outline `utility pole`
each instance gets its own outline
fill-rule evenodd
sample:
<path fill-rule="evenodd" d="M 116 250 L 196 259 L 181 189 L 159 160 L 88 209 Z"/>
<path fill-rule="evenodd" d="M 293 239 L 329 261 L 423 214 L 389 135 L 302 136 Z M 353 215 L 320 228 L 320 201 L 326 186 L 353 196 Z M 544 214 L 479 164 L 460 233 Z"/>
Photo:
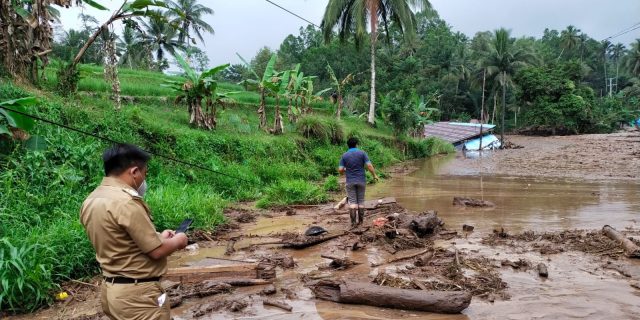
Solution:
<path fill-rule="evenodd" d="M 505 127 L 504 129 L 505 121 L 506 101 L 506 71 L 503 71 L 503 93 L 502 110 L 501 131 L 501 148 L 504 148 L 504 135 Z"/>
<path fill-rule="evenodd" d="M 614 87 L 616 88 L 615 90 L 617 91 L 617 78 L 610 77 L 609 79 L 608 77 L 608 93 L 609 97 L 611 97 L 613 93 L 614 89 Z M 616 80 L 614 84 L 614 79 Z"/>
<path fill-rule="evenodd" d="M 480 134 L 479 147 L 480 155 L 481 155 L 483 147 L 482 148 L 483 133 L 484 113 L 485 92 L 486 73 L 486 69 L 487 68 L 483 69 L 483 76 L 482 97 L 481 107 L 480 124 Z"/>

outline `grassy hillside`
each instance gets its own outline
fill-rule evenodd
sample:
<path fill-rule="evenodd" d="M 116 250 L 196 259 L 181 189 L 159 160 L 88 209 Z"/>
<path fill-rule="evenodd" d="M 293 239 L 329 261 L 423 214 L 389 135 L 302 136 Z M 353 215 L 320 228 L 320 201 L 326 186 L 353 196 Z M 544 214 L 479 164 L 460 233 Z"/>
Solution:
<path fill-rule="evenodd" d="M 195 228 L 211 230 L 224 220 L 222 210 L 229 202 L 256 200 L 263 206 L 326 201 L 327 195 L 321 186 L 325 177 L 335 173 L 338 158 L 345 149 L 344 138 L 358 135 L 375 166 L 382 167 L 410 158 L 427 156 L 434 153 L 450 151 L 451 146 L 437 141 L 395 141 L 389 127 L 372 128 L 356 117 L 347 117 L 339 123 L 329 116 L 328 103 L 315 104 L 314 116 L 304 122 L 317 124 L 324 132 L 307 138 L 296 132 L 296 126 L 286 122 L 285 135 L 273 136 L 259 130 L 255 104 L 259 98 L 254 92 L 242 92 L 237 99 L 238 103 L 220 112 L 218 130 L 210 132 L 193 129 L 188 126 L 186 107 L 174 105 L 161 97 L 171 97 L 171 92 L 160 85 L 167 76 L 157 73 L 120 69 L 123 95 L 146 97 L 124 105 L 117 113 L 108 97 L 108 87 L 101 77 L 101 69 L 83 65 L 78 96 L 64 99 L 48 92 L 17 86 L 6 80 L 0 80 L 0 101 L 32 95 L 39 96 L 40 106 L 29 111 L 34 114 L 119 141 L 134 143 L 154 152 L 192 162 L 232 176 L 224 176 L 155 157 L 151 162 L 148 178 L 149 188 L 146 198 L 152 208 L 154 221 L 159 230 L 176 227 L 183 218 L 193 217 Z M 57 283 L 68 279 L 94 275 L 99 271 L 94 258 L 94 252 L 78 220 L 79 208 L 83 200 L 102 179 L 101 153 L 109 144 L 98 139 L 39 122 L 32 134 L 41 136 L 47 141 L 45 149 L 35 151 L 27 149 L 22 143 L 0 139 L 0 287 L 0 312 L 19 312 L 28 311 L 51 302 Z M 48 87 L 55 83 L 55 70 L 48 70 Z M 243 90 L 234 84 L 227 84 L 223 87 L 232 90 Z M 269 107 L 268 115 L 273 117 L 273 108 Z"/>

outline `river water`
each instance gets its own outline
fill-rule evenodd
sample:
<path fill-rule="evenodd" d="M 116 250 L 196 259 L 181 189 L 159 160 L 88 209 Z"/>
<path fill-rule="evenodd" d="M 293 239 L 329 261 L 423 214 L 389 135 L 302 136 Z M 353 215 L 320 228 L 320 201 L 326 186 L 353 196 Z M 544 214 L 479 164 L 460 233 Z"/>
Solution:
<path fill-rule="evenodd" d="M 542 231 L 553 231 L 567 229 L 597 229 L 606 224 L 619 228 L 636 225 L 636 220 L 640 220 L 640 184 L 626 181 L 618 182 L 612 181 L 602 182 L 526 177 L 517 177 L 482 175 L 445 175 L 439 174 L 453 159 L 456 155 L 434 157 L 413 163 L 419 168 L 414 173 L 394 178 L 369 188 L 368 198 L 392 196 L 403 206 L 413 211 L 437 210 L 439 215 L 449 227 L 458 230 L 464 223 L 476 226 L 476 231 L 489 232 L 496 228 L 503 228 L 513 231 L 529 230 Z M 489 209 L 453 207 L 452 202 L 454 196 L 463 196 L 492 201 L 497 207 Z M 492 161 L 490 156 L 482 161 Z"/>
<path fill-rule="evenodd" d="M 262 307 L 254 288 L 241 288 L 236 292 L 251 295 L 254 300 L 250 312 L 240 315 L 226 312 L 210 314 L 211 318 L 290 319 L 406 319 L 450 320 L 481 319 L 640 319 L 640 290 L 631 287 L 628 278 L 613 271 L 601 268 L 606 259 L 569 251 L 561 254 L 545 255 L 515 247 L 488 247 L 480 244 L 480 238 L 495 229 L 503 228 L 512 233 L 528 230 L 553 231 L 568 229 L 598 229 L 607 224 L 619 229 L 630 227 L 638 230 L 637 218 L 640 213 L 640 183 L 607 181 L 602 182 L 481 175 L 443 175 L 441 170 L 449 164 L 455 155 L 422 160 L 412 164 L 419 168 L 410 174 L 389 179 L 369 188 L 367 198 L 395 197 L 400 205 L 412 211 L 436 210 L 448 229 L 460 231 L 463 224 L 474 225 L 475 231 L 466 238 L 436 244 L 445 247 L 455 246 L 459 250 L 480 253 L 485 256 L 511 260 L 526 259 L 535 264 L 543 262 L 549 266 L 549 279 L 539 278 L 534 270 L 523 272 L 501 267 L 501 276 L 508 285 L 509 300 L 490 302 L 475 298 L 462 315 L 443 315 L 351 305 L 345 305 L 314 299 L 310 291 L 299 284 L 299 275 L 313 270 L 326 261 L 318 256 L 327 248 L 321 245 L 298 251 L 290 251 L 297 264 L 296 269 L 279 272 L 276 286 L 293 288 L 298 298 L 286 301 L 295 309 L 290 313 Z M 242 233 L 258 235 L 286 231 L 301 232 L 315 221 L 305 216 L 282 216 L 273 218 L 264 217 L 243 229 Z M 192 262 L 206 263 L 207 258 L 223 257 L 224 242 L 172 260 L 172 266 Z M 465 208 L 453 207 L 452 202 L 453 196 L 464 196 L 492 201 L 497 205 L 490 209 Z M 352 269 L 340 272 L 339 276 L 366 279 L 377 272 L 365 263 Z M 362 251 L 350 253 L 355 261 L 378 261 L 382 254 L 372 247 Z M 205 301 L 193 301 L 174 310 L 175 319 L 191 319 L 188 309 Z M 634 278 L 640 275 L 640 262 L 624 260 Z M 246 239 L 236 245 L 238 249 L 250 245 L 256 239 Z M 247 258 L 241 252 L 233 258 Z"/>

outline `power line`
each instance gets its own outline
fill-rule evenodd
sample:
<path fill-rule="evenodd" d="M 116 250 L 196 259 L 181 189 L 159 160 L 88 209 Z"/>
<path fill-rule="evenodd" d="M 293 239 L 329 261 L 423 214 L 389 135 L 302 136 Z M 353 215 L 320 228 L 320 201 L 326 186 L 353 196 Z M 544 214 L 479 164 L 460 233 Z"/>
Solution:
<path fill-rule="evenodd" d="M 615 38 L 640 28 L 640 22 L 638 22 L 630 27 L 622 30 L 604 39 L 605 40 L 607 40 Z"/>
<path fill-rule="evenodd" d="M 59 123 L 46 119 L 4 106 L 1 106 L 0 109 L 5 109 L 12 112 L 37 120 L 69 130 L 86 135 L 115 144 L 122 144 L 122 142 L 117 141 L 107 137 L 105 137 L 79 129 Z M 249 183 L 256 183 L 255 181 L 251 181 L 231 175 L 218 171 L 193 163 L 157 153 L 153 152 L 149 150 L 141 149 L 144 151 L 155 156 L 182 164 L 227 177 L 241 181 Z"/>
<path fill-rule="evenodd" d="M 289 10 L 285 8 L 278 4 L 274 3 L 275 2 L 268 0 L 264 0 L 271 4 L 281 9 L 298 18 L 318 28 L 320 28 L 321 27 L 312 22 Z"/>

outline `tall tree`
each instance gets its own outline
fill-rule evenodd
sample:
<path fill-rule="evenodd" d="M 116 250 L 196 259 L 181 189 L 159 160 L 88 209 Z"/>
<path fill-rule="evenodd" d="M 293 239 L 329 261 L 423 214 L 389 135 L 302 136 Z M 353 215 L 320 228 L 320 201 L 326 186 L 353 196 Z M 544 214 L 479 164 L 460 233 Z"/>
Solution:
<path fill-rule="evenodd" d="M 616 82 L 619 75 L 619 65 L 620 59 L 624 56 L 626 51 L 626 47 L 621 43 L 618 43 L 612 47 L 611 50 L 611 56 L 614 61 L 616 65 Z"/>
<path fill-rule="evenodd" d="M 518 70 L 523 67 L 536 63 L 537 58 L 533 52 L 527 47 L 523 47 L 515 45 L 515 39 L 510 37 L 510 31 L 503 28 L 495 30 L 493 38 L 489 46 L 489 50 L 480 61 L 480 67 L 486 70 L 486 76 L 487 82 L 493 85 L 494 98 L 498 93 L 498 89 L 502 88 L 502 120 L 501 126 L 504 131 L 504 116 L 506 101 L 505 102 L 506 89 L 514 86 L 513 78 Z"/>
<path fill-rule="evenodd" d="M 389 22 L 393 21 L 408 39 L 414 38 L 417 27 L 416 18 L 413 10 L 421 10 L 432 9 L 429 0 L 329 0 L 324 15 L 321 26 L 327 44 L 332 39 L 334 27 L 338 26 L 340 39 L 344 41 L 353 33 L 357 45 L 361 44 L 366 34 L 367 20 L 370 26 L 371 81 L 370 85 L 371 89 L 368 122 L 373 125 L 375 121 L 376 88 L 375 83 L 376 76 L 375 63 L 375 53 L 378 36 L 378 21 L 382 20 L 384 29 L 388 31 Z"/>
<path fill-rule="evenodd" d="M 166 51 L 174 55 L 176 50 L 185 48 L 181 44 L 177 39 L 177 32 L 170 23 L 167 22 L 163 17 L 163 12 L 159 11 L 155 11 L 153 15 L 150 16 L 148 21 L 141 21 L 142 25 L 144 26 L 145 32 L 141 42 L 149 47 L 153 51 L 155 51 L 158 69 L 162 70 L 164 68 L 165 52 Z"/>
<path fill-rule="evenodd" d="M 139 41 L 142 36 L 136 32 L 133 28 L 129 26 L 125 26 L 120 42 L 118 44 L 119 48 L 122 52 L 120 59 L 120 64 L 125 65 L 130 68 L 137 66 L 137 62 L 143 57 L 146 50 L 144 50 L 144 45 L 141 43 Z"/>
<path fill-rule="evenodd" d="M 566 29 L 561 32 L 560 39 L 561 40 L 560 45 L 562 47 L 562 51 L 558 57 L 558 61 L 562 55 L 566 51 L 572 51 L 579 47 L 581 42 L 580 34 L 580 30 L 571 25 L 569 25 Z"/>
<path fill-rule="evenodd" d="M 169 16 L 173 19 L 172 22 L 180 26 L 178 37 L 178 42 L 184 45 L 186 40 L 190 39 L 190 30 L 193 31 L 200 41 L 203 41 L 202 31 L 214 34 L 213 28 L 206 22 L 202 19 L 204 15 L 211 14 L 211 16 L 214 12 L 211 8 L 197 3 L 197 0 L 178 0 L 174 1 L 169 1 L 170 8 L 173 9 L 169 12 Z"/>
<path fill-rule="evenodd" d="M 626 57 L 626 63 L 628 70 L 632 75 L 636 77 L 640 77 L 640 39 L 637 39 L 635 43 L 632 44 L 631 49 Z"/>

